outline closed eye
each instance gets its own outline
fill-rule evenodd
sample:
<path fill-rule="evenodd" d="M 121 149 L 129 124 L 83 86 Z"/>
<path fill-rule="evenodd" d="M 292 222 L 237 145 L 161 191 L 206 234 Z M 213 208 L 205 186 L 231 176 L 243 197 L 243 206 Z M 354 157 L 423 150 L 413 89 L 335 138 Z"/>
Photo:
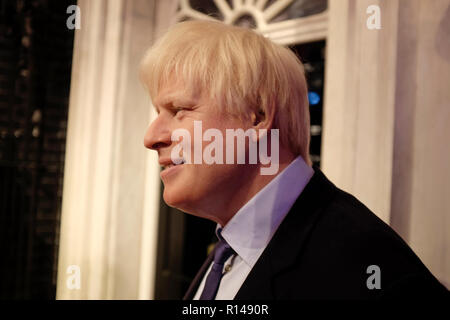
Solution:
<path fill-rule="evenodd" d="M 176 116 L 179 112 L 183 111 L 187 111 L 192 109 L 192 108 L 184 106 L 181 107 L 175 106 L 172 107 L 172 111 Z"/>

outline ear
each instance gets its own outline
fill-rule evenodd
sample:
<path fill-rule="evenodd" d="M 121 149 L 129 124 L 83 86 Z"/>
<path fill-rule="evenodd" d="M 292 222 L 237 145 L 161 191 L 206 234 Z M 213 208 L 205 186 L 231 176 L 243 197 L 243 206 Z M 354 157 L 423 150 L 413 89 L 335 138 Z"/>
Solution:
<path fill-rule="evenodd" d="M 274 119 L 274 111 L 273 113 L 274 108 L 271 108 L 271 111 L 267 112 L 266 112 L 261 109 L 259 109 L 251 114 L 252 127 L 257 131 L 261 129 L 265 129 L 269 130 L 273 127 Z"/>

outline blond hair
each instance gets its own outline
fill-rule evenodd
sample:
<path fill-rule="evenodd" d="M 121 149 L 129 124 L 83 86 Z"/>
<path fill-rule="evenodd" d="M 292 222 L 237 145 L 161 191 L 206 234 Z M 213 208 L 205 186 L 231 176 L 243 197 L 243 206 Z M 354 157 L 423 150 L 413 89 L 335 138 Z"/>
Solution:
<path fill-rule="evenodd" d="M 289 49 L 276 44 L 253 30 L 224 24 L 220 22 L 202 21 L 186 21 L 175 25 L 153 46 L 146 53 L 141 63 L 141 80 L 147 87 L 153 100 L 162 87 L 175 77 L 183 82 L 187 91 L 193 94 L 205 94 L 216 102 L 218 107 L 234 115 L 248 118 L 251 109 L 255 112 L 261 111 L 266 115 L 274 115 L 273 128 L 279 129 L 281 144 L 288 148 L 294 155 L 301 155 L 307 163 L 312 164 L 309 157 L 310 127 L 309 108 L 306 83 L 303 65 L 295 54 Z"/>

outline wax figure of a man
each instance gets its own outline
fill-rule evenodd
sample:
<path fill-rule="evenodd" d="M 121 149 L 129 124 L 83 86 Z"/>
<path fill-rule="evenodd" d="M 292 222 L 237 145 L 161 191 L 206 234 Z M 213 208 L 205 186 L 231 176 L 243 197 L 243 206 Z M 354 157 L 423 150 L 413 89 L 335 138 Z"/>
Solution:
<path fill-rule="evenodd" d="M 145 146 L 158 152 L 160 164 L 165 168 L 160 175 L 165 187 L 163 196 L 166 203 L 185 212 L 216 222 L 219 242 L 202 267 L 185 295 L 184 299 L 274 299 L 420 297 L 443 296 L 448 293 L 401 238 L 387 225 L 353 196 L 339 189 L 316 167 L 312 165 L 309 157 L 310 125 L 307 89 L 303 66 L 293 52 L 248 29 L 226 25 L 218 22 L 190 21 L 176 24 L 146 53 L 141 65 L 141 79 L 148 89 L 158 115 L 149 127 L 144 139 Z M 237 140 L 227 139 L 227 129 L 236 132 L 258 132 L 249 135 L 239 150 Z M 251 145 L 265 146 L 267 155 L 257 153 L 257 163 L 250 161 Z M 272 164 L 264 163 L 263 159 L 271 159 Z M 200 150 L 196 140 L 203 140 Z M 262 171 L 271 165 L 273 170 Z"/>

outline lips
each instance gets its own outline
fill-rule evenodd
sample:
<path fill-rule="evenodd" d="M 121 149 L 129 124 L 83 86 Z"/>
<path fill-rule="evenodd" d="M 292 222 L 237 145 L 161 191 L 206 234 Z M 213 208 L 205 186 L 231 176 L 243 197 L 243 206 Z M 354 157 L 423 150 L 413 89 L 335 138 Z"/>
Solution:
<path fill-rule="evenodd" d="M 178 164 L 174 163 L 173 164 L 171 160 L 170 163 L 168 163 L 162 164 L 163 169 L 160 174 L 161 179 L 162 178 L 169 175 L 170 174 L 175 172 L 179 169 L 176 168 L 180 168 L 186 162 L 182 159 L 179 160 L 174 162 L 179 162 Z"/>
<path fill-rule="evenodd" d="M 185 163 L 184 159 L 181 159 L 174 161 L 179 163 L 178 164 L 176 163 L 172 163 L 164 164 L 162 165 L 164 170 L 170 168 L 181 165 Z"/>
<path fill-rule="evenodd" d="M 183 164 L 174 165 L 176 164 L 171 164 L 163 167 L 163 171 L 165 171 L 171 169 L 175 167 L 178 167 L 182 165 Z"/>

